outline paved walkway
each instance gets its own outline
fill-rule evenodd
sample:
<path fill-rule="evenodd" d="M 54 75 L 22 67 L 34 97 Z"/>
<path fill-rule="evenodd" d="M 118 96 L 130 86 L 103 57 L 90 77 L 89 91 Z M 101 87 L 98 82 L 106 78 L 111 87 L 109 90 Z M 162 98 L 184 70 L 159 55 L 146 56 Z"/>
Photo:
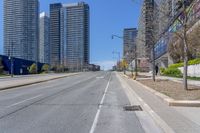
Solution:
<path fill-rule="evenodd" d="M 183 81 L 183 79 L 181 78 L 176 78 L 172 77 L 162 76 L 159 75 L 155 77 L 158 79 L 164 79 L 173 80 L 171 81 L 182 83 Z M 200 86 L 200 81 L 192 80 L 188 79 L 188 84 L 198 86 Z M 139 75 L 152 76 L 152 74 L 150 73 L 139 73 Z"/>
<path fill-rule="evenodd" d="M 26 85 L 28 85 L 41 82 L 48 81 L 54 79 L 65 77 L 77 74 L 75 73 L 71 74 L 67 73 L 69 74 L 49 74 L 39 75 L 19 76 L 12 78 L 11 77 L 3 78 L 0 79 L 0 90 L 2 90 L 8 88 L 12 88 L 21 86 Z"/>
<path fill-rule="evenodd" d="M 167 123 L 167 125 L 171 127 L 176 133 L 199 133 L 200 131 L 200 108 L 196 108 L 180 107 L 171 107 L 166 104 L 152 93 L 139 84 L 131 79 L 126 79 L 128 78 L 124 77 L 123 78 L 130 86 L 134 91 L 144 102 L 148 104 L 153 111 L 163 120 Z"/>

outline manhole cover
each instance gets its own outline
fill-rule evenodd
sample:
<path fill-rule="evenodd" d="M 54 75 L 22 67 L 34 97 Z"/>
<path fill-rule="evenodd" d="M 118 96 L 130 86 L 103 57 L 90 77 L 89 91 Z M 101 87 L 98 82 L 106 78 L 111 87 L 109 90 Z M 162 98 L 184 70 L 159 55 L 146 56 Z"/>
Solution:
<path fill-rule="evenodd" d="M 124 111 L 142 111 L 142 110 L 141 106 L 137 105 L 133 105 L 135 106 L 125 106 L 123 107 Z"/>

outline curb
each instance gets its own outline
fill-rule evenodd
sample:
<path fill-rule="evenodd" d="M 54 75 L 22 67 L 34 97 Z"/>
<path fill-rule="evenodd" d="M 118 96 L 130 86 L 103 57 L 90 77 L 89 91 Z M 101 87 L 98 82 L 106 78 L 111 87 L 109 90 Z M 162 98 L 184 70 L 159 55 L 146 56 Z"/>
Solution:
<path fill-rule="evenodd" d="M 194 101 L 190 100 L 176 100 L 159 92 L 139 82 L 135 80 L 132 81 L 141 86 L 152 93 L 157 97 L 160 99 L 169 106 L 174 106 L 189 107 L 200 107 L 200 101 L 198 100 L 192 100 Z M 124 77 L 128 78 L 129 77 L 124 75 Z"/>
<path fill-rule="evenodd" d="M 77 73 L 75 74 L 73 74 L 62 76 L 49 79 L 47 79 L 39 81 L 32 82 L 23 84 L 16 85 L 5 87 L 0 88 L 0 91 L 5 90 L 16 88 L 30 85 L 41 83 L 54 80 L 63 78 L 71 76 L 78 75 Z"/>

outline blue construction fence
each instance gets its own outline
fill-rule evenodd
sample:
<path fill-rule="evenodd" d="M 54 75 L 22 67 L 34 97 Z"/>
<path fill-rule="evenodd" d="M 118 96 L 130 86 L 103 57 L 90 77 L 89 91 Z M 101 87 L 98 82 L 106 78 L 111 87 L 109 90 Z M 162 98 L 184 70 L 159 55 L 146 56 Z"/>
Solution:
<path fill-rule="evenodd" d="M 8 56 L 0 55 L 0 57 L 2 61 L 4 71 L 9 74 L 11 73 L 11 64 L 12 64 L 11 62 L 13 62 L 13 74 L 16 75 L 25 75 L 29 74 L 29 72 L 28 68 L 34 63 L 36 63 L 36 62 L 28 60 L 21 59 L 17 58 L 12 58 L 12 61 L 11 60 Z M 45 64 L 43 63 L 37 62 L 38 68 L 38 72 L 41 72 L 42 66 Z"/>

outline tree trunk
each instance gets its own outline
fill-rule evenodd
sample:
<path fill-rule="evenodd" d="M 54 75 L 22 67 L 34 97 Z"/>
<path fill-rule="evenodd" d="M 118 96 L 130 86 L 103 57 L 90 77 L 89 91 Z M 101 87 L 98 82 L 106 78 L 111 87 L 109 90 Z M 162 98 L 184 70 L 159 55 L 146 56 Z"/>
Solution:
<path fill-rule="evenodd" d="M 137 61 L 137 56 L 135 59 L 135 78 L 138 74 L 138 70 Z"/>
<path fill-rule="evenodd" d="M 188 17 L 186 12 L 186 8 L 184 4 L 183 3 L 184 7 L 184 19 L 183 23 L 184 21 L 183 26 L 184 29 L 183 30 L 183 35 L 184 49 L 184 68 L 183 77 L 183 81 L 184 89 L 187 90 L 188 90 L 188 84 L 187 80 L 188 72 L 188 50 L 189 52 L 188 48 L 187 35 L 187 27 Z"/>
<path fill-rule="evenodd" d="M 155 56 L 154 45 L 153 43 L 152 54 L 152 76 L 154 83 L 156 81 L 155 74 Z"/>
<path fill-rule="evenodd" d="M 123 69 L 124 71 L 124 75 L 126 75 L 126 70 L 124 65 Z"/>
<path fill-rule="evenodd" d="M 188 84 L 187 80 L 188 72 L 188 47 L 187 43 L 186 36 L 184 36 L 184 66 L 183 77 L 183 81 L 184 89 L 187 90 L 188 90 Z"/>
<path fill-rule="evenodd" d="M 137 45 L 135 43 L 135 80 L 138 74 L 137 71 L 137 66 L 138 68 L 137 63 Z"/>

